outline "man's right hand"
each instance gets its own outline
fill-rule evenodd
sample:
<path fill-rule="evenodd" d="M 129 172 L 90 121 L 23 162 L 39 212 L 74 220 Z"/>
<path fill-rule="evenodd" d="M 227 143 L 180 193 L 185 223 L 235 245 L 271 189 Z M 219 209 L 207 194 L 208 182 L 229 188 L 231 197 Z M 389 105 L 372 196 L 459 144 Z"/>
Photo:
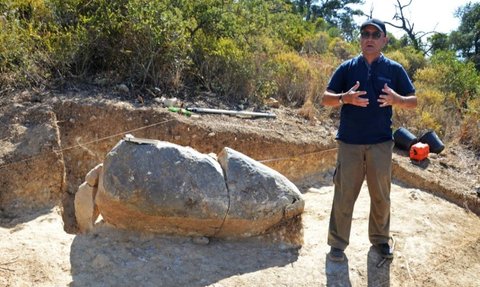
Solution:
<path fill-rule="evenodd" d="M 344 94 L 342 98 L 345 104 L 349 104 L 362 107 L 366 107 L 369 103 L 369 99 L 362 98 L 359 96 L 365 95 L 367 91 L 357 91 L 360 85 L 359 81 L 357 81 L 355 85 L 347 92 Z"/>

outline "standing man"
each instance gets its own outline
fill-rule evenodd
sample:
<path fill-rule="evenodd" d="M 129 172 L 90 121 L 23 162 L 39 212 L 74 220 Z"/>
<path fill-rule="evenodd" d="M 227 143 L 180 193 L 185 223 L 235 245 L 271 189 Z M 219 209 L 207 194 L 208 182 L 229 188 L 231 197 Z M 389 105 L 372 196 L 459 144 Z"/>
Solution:
<path fill-rule="evenodd" d="M 334 177 L 335 190 L 329 226 L 328 244 L 332 247 L 327 257 L 333 261 L 343 261 L 345 257 L 344 252 L 349 243 L 353 210 L 363 182 L 366 176 L 371 202 L 369 220 L 369 240 L 380 252 L 384 258 L 393 258 L 393 250 L 389 247 L 391 167 L 393 143 L 392 132 L 392 106 L 403 108 L 414 108 L 417 104 L 415 89 L 404 68 L 398 63 L 384 56 L 382 50 L 388 42 L 385 24 L 377 19 L 369 19 L 361 25 L 360 35 L 361 54 L 341 64 L 334 73 L 323 96 L 322 104 L 328 106 L 341 107 L 340 125 L 336 137 L 338 144 L 337 162 Z"/>

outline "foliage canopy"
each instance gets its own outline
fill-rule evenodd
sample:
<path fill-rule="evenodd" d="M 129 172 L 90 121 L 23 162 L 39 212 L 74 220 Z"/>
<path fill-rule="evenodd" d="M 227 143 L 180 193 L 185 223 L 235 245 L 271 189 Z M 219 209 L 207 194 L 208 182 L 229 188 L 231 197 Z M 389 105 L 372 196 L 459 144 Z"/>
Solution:
<path fill-rule="evenodd" d="M 342 61 L 359 53 L 357 27 L 352 16 L 362 14 L 348 5 L 359 4 L 362 0 L 289 1 L 285 0 L 7 0 L 0 3 L 0 81 L 2 95 L 11 89 L 65 85 L 75 81 L 111 86 L 121 83 L 127 84 L 135 94 L 148 91 L 152 96 L 169 95 L 192 97 L 207 92 L 227 101 L 245 101 L 260 104 L 269 97 L 275 97 L 284 104 L 293 106 L 316 105 L 316 110 L 326 112 L 325 108 L 318 106 L 318 98 L 323 91 L 333 69 Z M 429 39 L 433 49 L 431 57 L 427 58 L 403 39 L 392 39 L 385 54 L 403 65 L 414 80 L 423 106 L 413 120 L 399 118 L 399 122 L 420 128 L 426 126 L 437 129 L 442 135 L 460 133 L 464 141 L 480 149 L 478 134 L 480 81 L 478 71 L 480 67 L 480 2 L 460 7 L 457 14 L 461 19 L 461 26 L 450 34 L 435 34 Z M 462 131 L 454 131 L 455 126 L 464 127 Z"/>

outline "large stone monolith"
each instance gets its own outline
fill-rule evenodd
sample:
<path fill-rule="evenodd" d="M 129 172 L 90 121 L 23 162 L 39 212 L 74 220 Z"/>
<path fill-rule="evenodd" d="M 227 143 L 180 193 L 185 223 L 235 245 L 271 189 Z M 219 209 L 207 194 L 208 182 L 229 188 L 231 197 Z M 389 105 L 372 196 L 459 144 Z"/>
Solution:
<path fill-rule="evenodd" d="M 260 235 L 278 226 L 289 228 L 278 228 L 288 233 L 292 227 L 295 234 L 292 241 L 299 242 L 298 238 L 301 232 L 297 232 L 301 226 L 301 214 L 304 208 L 304 201 L 297 187 L 283 175 L 245 155 L 230 148 L 224 148 L 220 154 L 218 161 L 212 156 L 200 153 L 192 148 L 161 141 L 127 137 L 115 146 L 107 155 L 103 164 L 103 168 L 99 168 L 86 177 L 86 182 L 80 186 L 78 196 L 77 219 L 82 219 L 83 225 L 82 232 L 92 229 L 91 222 L 97 215 L 85 214 L 97 206 L 105 221 L 117 227 L 133 230 L 179 235 L 236 238 Z M 90 196 L 96 192 L 95 203 L 90 203 Z"/>

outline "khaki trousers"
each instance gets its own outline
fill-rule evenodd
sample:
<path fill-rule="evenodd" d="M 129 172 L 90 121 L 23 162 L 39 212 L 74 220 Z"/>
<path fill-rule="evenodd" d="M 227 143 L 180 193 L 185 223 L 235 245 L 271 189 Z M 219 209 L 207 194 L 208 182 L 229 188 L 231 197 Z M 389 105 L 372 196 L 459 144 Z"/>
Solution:
<path fill-rule="evenodd" d="M 338 150 L 336 168 L 334 179 L 335 188 L 329 227 L 328 245 L 344 250 L 349 244 L 349 240 L 351 228 L 354 205 L 357 199 L 363 182 L 366 177 L 370 197 L 369 234 L 369 240 L 373 244 L 387 243 L 389 238 L 390 218 L 390 201 L 392 149 L 395 142 L 391 141 L 370 145 L 358 145 L 348 144 L 338 141 Z"/>

